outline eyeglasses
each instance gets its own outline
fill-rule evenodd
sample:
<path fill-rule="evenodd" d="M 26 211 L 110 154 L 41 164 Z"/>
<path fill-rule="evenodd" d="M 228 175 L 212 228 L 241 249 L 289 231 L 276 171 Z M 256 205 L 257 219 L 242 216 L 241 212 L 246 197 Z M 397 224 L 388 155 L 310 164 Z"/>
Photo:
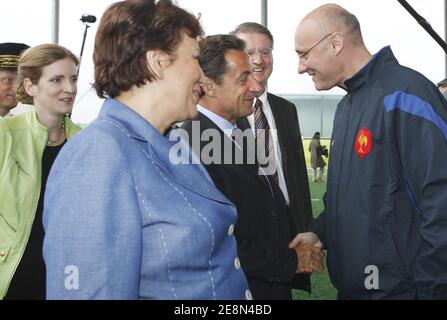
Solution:
<path fill-rule="evenodd" d="M 330 33 L 325 36 L 309 49 L 305 52 L 304 53 L 298 54 L 299 59 L 303 59 L 307 60 L 308 58 L 308 56 L 311 50 L 317 46 L 325 40 L 325 39 L 334 34 L 334 32 L 332 33 Z"/>
<path fill-rule="evenodd" d="M 272 49 L 270 48 L 260 48 L 262 49 L 252 50 L 247 50 L 246 52 L 250 58 L 254 57 L 258 52 L 259 56 L 264 58 L 266 57 L 270 57 L 272 53 Z"/>

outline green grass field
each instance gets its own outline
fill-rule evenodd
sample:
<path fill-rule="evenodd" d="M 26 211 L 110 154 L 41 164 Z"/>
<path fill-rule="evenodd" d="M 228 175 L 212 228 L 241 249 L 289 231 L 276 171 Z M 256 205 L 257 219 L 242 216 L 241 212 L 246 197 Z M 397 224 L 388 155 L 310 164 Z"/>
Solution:
<path fill-rule="evenodd" d="M 325 268 L 325 272 L 321 274 L 317 273 L 314 273 L 311 278 L 312 286 L 312 294 L 299 290 L 293 290 L 293 298 L 297 300 L 331 300 L 336 299 L 336 290 L 333 286 L 330 280 L 328 275 L 326 265 Z M 326 182 L 321 183 L 309 182 L 312 200 L 312 206 L 314 218 L 322 212 L 323 208 L 323 203 L 322 198 L 324 193 L 326 189 Z"/>

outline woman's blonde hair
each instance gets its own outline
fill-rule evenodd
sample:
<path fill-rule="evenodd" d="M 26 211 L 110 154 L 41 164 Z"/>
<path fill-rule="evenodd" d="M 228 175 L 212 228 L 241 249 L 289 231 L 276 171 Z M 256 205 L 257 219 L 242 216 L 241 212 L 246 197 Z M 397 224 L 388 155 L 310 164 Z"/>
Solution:
<path fill-rule="evenodd" d="M 33 98 L 26 91 L 24 87 L 24 80 L 28 78 L 33 84 L 37 84 L 42 75 L 43 68 L 59 60 L 67 58 L 71 59 L 77 67 L 79 64 L 79 60 L 71 51 L 64 47 L 54 44 L 44 44 L 32 47 L 26 50 L 22 55 L 19 62 L 17 79 L 18 83 L 17 92 L 17 100 L 26 104 L 33 104 Z"/>

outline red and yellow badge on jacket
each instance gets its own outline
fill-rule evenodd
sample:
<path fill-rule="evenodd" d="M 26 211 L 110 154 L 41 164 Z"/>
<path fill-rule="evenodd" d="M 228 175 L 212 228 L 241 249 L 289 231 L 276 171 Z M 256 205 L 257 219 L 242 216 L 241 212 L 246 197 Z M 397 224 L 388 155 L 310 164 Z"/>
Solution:
<path fill-rule="evenodd" d="M 372 151 L 372 135 L 371 131 L 365 128 L 362 128 L 358 133 L 356 138 L 355 141 L 354 149 L 357 154 L 360 158 L 363 158 Z"/>

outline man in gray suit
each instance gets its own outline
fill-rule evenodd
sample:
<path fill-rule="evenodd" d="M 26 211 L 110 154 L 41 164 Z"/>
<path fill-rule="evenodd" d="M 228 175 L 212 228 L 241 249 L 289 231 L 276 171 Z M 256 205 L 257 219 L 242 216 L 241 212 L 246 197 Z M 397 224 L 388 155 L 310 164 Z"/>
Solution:
<path fill-rule="evenodd" d="M 286 200 L 290 233 L 288 238 L 292 239 L 295 234 L 308 230 L 308 226 L 312 218 L 312 212 L 307 172 L 297 113 L 295 105 L 287 100 L 267 92 L 267 82 L 273 70 L 273 60 L 272 53 L 274 42 L 271 32 L 259 23 L 247 22 L 239 25 L 230 33 L 245 41 L 246 45 L 245 51 L 249 55 L 254 78 L 261 84 L 261 90 L 255 94 L 267 119 L 268 124 L 273 133 L 274 154 L 277 165 L 277 182 Z M 310 292 L 310 276 L 306 274 L 297 274 L 293 282 L 293 287 Z M 246 118 L 239 120 L 238 125 L 240 129 L 256 128 L 254 116 L 250 115 Z"/>

